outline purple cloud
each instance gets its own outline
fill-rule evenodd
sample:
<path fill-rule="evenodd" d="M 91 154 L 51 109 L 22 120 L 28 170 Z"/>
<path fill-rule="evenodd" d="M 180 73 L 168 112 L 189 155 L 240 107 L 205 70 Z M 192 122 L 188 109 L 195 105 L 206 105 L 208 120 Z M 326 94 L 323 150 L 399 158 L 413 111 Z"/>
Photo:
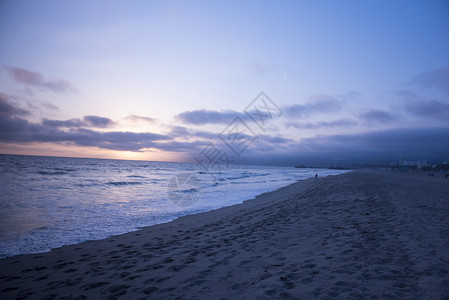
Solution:
<path fill-rule="evenodd" d="M 305 138 L 298 142 L 279 136 L 260 135 L 258 139 L 245 152 L 240 158 L 231 157 L 240 163 L 252 163 L 293 165 L 297 163 L 328 165 L 338 162 L 365 162 L 375 160 L 387 161 L 394 160 L 400 155 L 404 155 L 410 158 L 437 160 L 443 160 L 448 159 L 449 140 L 449 127 L 432 128 L 413 128 L 378 131 L 354 134 L 345 134 Z M 84 128 L 84 119 L 75 119 L 63 121 L 45 119 L 40 123 L 29 122 L 22 117 L 29 113 L 9 101 L 8 97 L 1 95 L 0 100 L 0 142 L 7 143 L 19 143 L 24 144 L 32 142 L 45 143 L 53 143 L 83 146 L 122 151 L 142 151 L 156 149 L 166 151 L 188 153 L 193 156 L 218 135 L 208 132 L 196 132 L 180 126 L 171 127 L 172 131 L 166 135 L 149 132 L 141 133 L 113 131 L 107 132 Z M 337 126 L 329 122 L 319 126 Z M 352 121 L 343 119 L 339 121 L 343 123 Z M 175 139 L 185 137 L 182 142 Z M 101 126 L 106 121 L 98 121 Z"/>
<path fill-rule="evenodd" d="M 51 120 L 44 119 L 42 123 L 31 123 L 21 117 L 29 113 L 17 107 L 9 102 L 2 94 L 0 100 L 0 142 L 7 142 L 23 143 L 36 142 L 70 143 L 82 146 L 88 146 L 114 150 L 141 151 L 146 148 L 156 148 L 158 141 L 169 141 L 173 138 L 169 136 L 149 132 L 145 133 L 123 132 L 100 132 L 89 129 L 81 128 L 88 123 L 91 123 L 87 125 L 104 126 L 110 124 L 111 119 L 93 116 L 87 116 L 83 120 L 75 119 L 65 121 Z M 69 130 L 61 130 L 60 127 L 64 127 Z"/>
<path fill-rule="evenodd" d="M 303 139 L 298 145 L 300 149 L 308 149 L 318 153 L 325 153 L 329 154 L 336 153 L 340 156 L 347 152 L 346 158 L 350 158 L 350 153 L 361 153 L 366 152 L 370 154 L 385 154 L 395 158 L 399 155 L 403 154 L 407 154 L 419 157 L 433 156 L 439 153 L 442 157 L 447 156 L 449 147 L 449 128 L 442 127 L 436 128 L 417 128 L 397 129 L 364 133 L 344 135 L 320 136 L 312 138 Z"/>
<path fill-rule="evenodd" d="M 85 116 L 83 119 L 84 123 L 88 125 L 90 127 L 104 128 L 113 126 L 115 124 L 112 120 L 108 118 L 90 115 L 91 116 Z"/>
<path fill-rule="evenodd" d="M 279 136 L 259 135 L 258 137 L 260 142 L 261 141 L 266 143 L 275 144 L 284 144 L 293 142 L 293 140 L 288 138 L 284 138 Z"/>
<path fill-rule="evenodd" d="M 379 110 L 371 109 L 367 111 L 358 115 L 359 118 L 368 123 L 389 123 L 394 122 L 398 120 L 398 116 L 389 112 L 383 110 Z"/>
<path fill-rule="evenodd" d="M 314 113 L 326 113 L 339 111 L 342 107 L 340 101 L 332 97 L 324 96 L 317 96 L 312 98 L 313 100 L 305 104 L 296 104 L 283 107 L 286 115 L 290 117 L 304 117 L 310 115 Z"/>
<path fill-rule="evenodd" d="M 238 117 L 246 120 L 246 115 L 241 112 L 235 111 L 224 111 L 202 110 L 195 110 L 191 111 L 188 111 L 181 113 L 176 116 L 177 119 L 187 124 L 199 125 L 212 124 L 228 124 Z M 289 117 L 300 117 L 312 114 L 313 113 L 332 112 L 341 110 L 341 105 L 339 101 L 333 97 L 323 96 L 312 97 L 313 100 L 303 105 L 301 104 L 297 104 L 284 107 L 284 110 Z"/>
<path fill-rule="evenodd" d="M 443 91 L 449 94 L 449 66 L 446 67 L 420 74 L 411 78 L 410 80 L 410 84 L 417 85 L 421 86 L 425 88 L 435 88 Z"/>
<path fill-rule="evenodd" d="M 338 119 L 340 120 L 328 121 L 322 121 L 311 123 L 313 122 L 287 122 L 286 125 L 288 127 L 292 127 L 300 129 L 314 129 L 327 128 L 342 127 L 353 126 L 357 124 L 358 123 L 354 121 L 349 119 Z"/>
<path fill-rule="evenodd" d="M 152 123 L 156 122 L 156 119 L 149 117 L 134 115 L 130 115 L 125 118 L 125 119 L 136 122 L 143 122 Z"/>
<path fill-rule="evenodd" d="M 272 164 L 287 165 L 304 164 L 310 166 L 320 166 L 327 167 L 335 164 L 382 163 L 388 163 L 396 160 L 401 155 L 411 159 L 427 159 L 438 163 L 449 159 L 449 127 L 436 127 L 432 128 L 411 128 L 374 131 L 365 133 L 319 136 L 303 139 L 286 147 L 273 147 L 273 143 L 249 148 L 241 158 L 236 159 L 236 163 L 259 164 L 264 164 L 268 162 Z"/>
<path fill-rule="evenodd" d="M 52 127 L 57 127 L 55 128 L 62 127 L 66 128 L 77 127 L 83 127 L 85 124 L 79 119 L 63 120 L 65 121 L 59 120 L 49 120 L 45 118 L 42 120 L 42 124 L 45 126 Z"/>
<path fill-rule="evenodd" d="M 28 111 L 17 107 L 9 103 L 9 98 L 6 94 L 0 93 L 0 115 L 1 115 L 5 117 L 20 116 L 29 115 Z"/>
<path fill-rule="evenodd" d="M 123 151 L 142 151 L 146 149 L 157 149 L 165 151 L 195 153 L 200 151 L 202 147 L 208 144 L 213 137 L 217 138 L 216 134 L 200 131 L 190 131 L 183 127 L 174 126 L 170 135 L 159 134 L 148 132 L 140 133 L 115 131 L 107 132 L 99 132 L 85 127 L 98 127 L 102 128 L 109 126 L 114 123 L 110 119 L 96 116 L 87 116 L 82 119 L 60 120 L 55 120 L 43 119 L 41 123 L 32 123 L 21 117 L 30 113 L 18 107 L 11 103 L 6 95 L 0 93 L 0 142 L 9 143 L 27 143 L 34 142 L 51 143 L 74 144 L 79 146 L 94 147 L 105 149 Z M 184 142 L 174 141 L 178 137 L 193 138 L 193 141 Z"/>
<path fill-rule="evenodd" d="M 408 101 L 404 101 L 404 109 L 409 113 L 415 116 L 426 118 L 439 120 L 444 121 L 449 121 L 449 105 L 445 103 L 433 100 L 425 101 L 410 100 Z"/>
<path fill-rule="evenodd" d="M 72 92 L 76 90 L 73 85 L 67 81 L 59 79 L 50 79 L 52 80 L 45 79 L 43 75 L 39 73 L 26 70 L 22 68 L 17 68 L 7 66 L 3 67 L 5 68 L 13 79 L 18 82 L 28 86 L 38 87 L 59 93 Z"/>
<path fill-rule="evenodd" d="M 0 141 L 5 142 L 17 142 L 21 143 L 34 142 L 42 142 L 71 143 L 82 146 L 87 146 L 113 150 L 140 151 L 146 148 L 152 148 L 157 146 L 155 141 L 171 139 L 167 136 L 153 133 L 113 132 L 99 132 L 83 128 L 72 129 L 68 131 L 63 131 L 53 127 L 46 126 L 42 124 L 34 124 L 20 118 L 12 119 L 2 119 L 0 121 Z"/>
<path fill-rule="evenodd" d="M 245 119 L 244 114 L 234 111 L 223 111 L 201 110 L 195 110 L 193 111 L 189 111 L 178 114 L 176 118 L 185 123 L 190 124 L 196 125 L 213 124 L 227 124 L 231 122 L 234 118 L 238 116 Z"/>
<path fill-rule="evenodd" d="M 115 125 L 115 122 L 108 118 L 98 116 L 94 116 L 85 116 L 82 120 L 78 119 L 62 120 L 55 120 L 43 119 L 42 124 L 46 126 L 53 127 L 60 127 L 69 128 L 83 127 L 106 128 Z"/>
<path fill-rule="evenodd" d="M 154 146 L 154 148 L 156 148 L 160 150 L 174 152 L 187 152 L 191 154 L 192 156 L 200 152 L 202 149 L 204 147 L 210 143 L 210 141 L 195 141 L 189 142 L 169 141 L 160 141 L 162 142 L 157 142 Z"/>

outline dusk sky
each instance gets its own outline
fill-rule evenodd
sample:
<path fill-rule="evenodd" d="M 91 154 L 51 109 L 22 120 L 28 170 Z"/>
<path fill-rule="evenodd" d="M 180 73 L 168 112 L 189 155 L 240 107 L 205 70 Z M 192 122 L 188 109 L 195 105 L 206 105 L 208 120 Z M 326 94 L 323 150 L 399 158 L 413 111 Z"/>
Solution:
<path fill-rule="evenodd" d="M 212 145 L 236 162 L 282 165 L 396 161 L 400 155 L 413 159 L 428 159 L 438 163 L 449 159 L 449 1 L 49 1 L 1 0 L 0 8 L 0 153 L 194 162 L 197 157 Z M 262 127 L 251 116 L 264 100 L 271 110 Z M 240 121 L 240 150 L 231 149 L 225 142 L 235 141 L 228 131 Z M 256 97 L 263 91 L 262 99 Z"/>

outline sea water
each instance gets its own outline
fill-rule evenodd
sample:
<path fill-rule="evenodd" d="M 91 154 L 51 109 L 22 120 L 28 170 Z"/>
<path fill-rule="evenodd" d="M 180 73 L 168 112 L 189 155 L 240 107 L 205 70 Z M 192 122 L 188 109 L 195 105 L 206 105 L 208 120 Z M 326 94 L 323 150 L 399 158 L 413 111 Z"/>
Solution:
<path fill-rule="evenodd" d="M 182 216 L 206 211 L 240 203 L 261 193 L 274 190 L 292 183 L 297 180 L 313 177 L 317 172 L 321 176 L 338 174 L 345 171 L 320 169 L 300 169 L 288 167 L 229 165 L 216 172 L 206 172 L 195 164 L 183 163 L 52 157 L 0 155 L 0 257 L 31 253 L 45 252 L 64 245 L 99 239 L 136 230 L 142 227 L 167 222 Z M 196 200 L 188 205 L 182 205 L 174 199 L 170 183 L 178 174 L 191 174 L 196 181 L 201 183 L 200 191 L 183 190 L 175 191 L 180 194 L 196 192 Z"/>

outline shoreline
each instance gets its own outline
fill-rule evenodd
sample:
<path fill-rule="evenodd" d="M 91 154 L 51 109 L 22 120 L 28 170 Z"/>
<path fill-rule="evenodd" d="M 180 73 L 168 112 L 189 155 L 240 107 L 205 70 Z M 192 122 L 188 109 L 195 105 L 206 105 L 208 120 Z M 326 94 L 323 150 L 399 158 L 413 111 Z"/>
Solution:
<path fill-rule="evenodd" d="M 186 216 L 199 214 L 220 209 L 225 207 L 237 205 L 242 204 L 247 201 L 252 200 L 261 195 L 267 193 L 269 193 L 296 183 L 296 182 L 306 180 L 313 177 L 311 174 L 309 178 L 304 178 L 294 179 L 288 183 L 285 183 L 285 185 L 276 187 L 272 190 L 264 191 L 257 191 L 261 194 L 251 193 L 251 195 L 246 195 L 248 198 L 240 196 L 234 198 L 239 199 L 233 203 L 228 203 L 224 206 L 212 208 L 203 208 L 200 204 L 199 209 L 195 209 L 194 212 L 189 211 L 183 212 L 177 216 L 173 216 L 161 222 L 157 223 L 149 222 L 149 225 L 143 225 L 135 227 L 125 232 L 124 231 L 96 238 L 88 239 L 81 240 L 68 243 L 57 243 L 60 245 L 55 245 L 44 250 L 36 250 L 36 252 L 30 251 L 24 251 L 24 253 L 20 253 L 5 255 L 0 255 L 0 260 L 3 259 L 23 255 L 27 255 L 48 253 L 52 251 L 60 248 L 66 246 L 71 246 L 79 244 L 86 242 L 103 240 L 117 236 L 138 231 L 145 228 L 161 224 L 169 223 L 178 219 Z M 192 207 L 198 206 L 198 203 L 195 203 Z M 173 206 L 177 207 L 177 205 L 173 202 Z M 32 235 L 31 238 L 36 239 Z M 339 175 L 337 174 L 330 174 L 333 175 Z"/>
<path fill-rule="evenodd" d="M 288 167 L 244 166 L 234 164 L 224 171 L 214 180 L 206 173 L 199 170 L 190 170 L 195 164 L 182 166 L 177 163 L 154 164 L 148 163 L 131 163 L 123 165 L 113 160 L 100 161 L 96 160 L 80 162 L 68 158 L 54 159 L 39 159 L 15 157 L 2 160 L 3 169 L 11 171 L 0 186 L 6 192 L 0 197 L 4 207 L 0 221 L 0 259 L 23 254 L 44 253 L 65 245 L 71 245 L 90 240 L 98 240 L 134 231 L 155 224 L 168 222 L 181 216 L 210 210 L 239 203 L 263 193 L 295 182 L 295 180 L 313 176 L 317 170 L 297 170 Z M 172 193 L 170 186 L 174 178 L 186 171 L 195 176 L 201 184 L 201 192 L 192 194 L 180 187 Z M 190 196 L 194 196 L 196 203 L 192 206 L 177 202 L 175 198 L 188 200 Z M 340 173 L 338 171 L 322 170 L 323 175 Z M 97 166 L 90 170 L 89 164 Z M 114 170 L 123 170 L 118 173 Z"/>
<path fill-rule="evenodd" d="M 301 180 L 272 192 L 268 192 L 242 203 L 192 215 L 184 216 L 169 222 L 146 227 L 139 230 L 105 239 L 64 246 L 45 253 L 18 255 L 0 260 L 0 295 L 5 299 L 21 297 L 33 298 L 80 297 L 95 298 L 102 297 L 163 298 L 234 297 L 238 298 L 321 297 L 444 297 L 449 295 L 449 243 L 444 239 L 449 235 L 448 204 L 443 197 L 449 192 L 448 181 L 442 178 L 380 172 L 356 171 L 337 175 Z"/>
<path fill-rule="evenodd" d="M 253 201 L 266 194 L 274 193 L 278 191 L 288 187 L 304 181 L 313 179 L 313 177 L 309 177 L 311 178 L 298 179 L 294 182 L 271 191 L 261 193 L 257 195 L 252 198 L 244 200 L 240 203 L 237 203 L 214 209 L 198 212 L 177 217 L 174 219 L 161 223 L 144 226 L 140 228 L 136 228 L 135 230 L 119 234 L 109 236 L 105 238 L 90 240 L 82 241 L 78 243 L 63 245 L 59 247 L 53 248 L 47 251 L 43 252 L 24 253 L 5 257 L 0 257 L 0 261 L 6 259 L 23 256 L 30 255 L 35 255 L 46 254 L 58 250 L 62 248 L 75 246 L 87 243 L 106 240 L 118 237 L 124 235 L 131 234 L 139 231 L 148 229 L 155 226 L 167 224 L 174 222 L 182 218 L 185 218 L 191 216 L 195 216 L 212 212 L 228 208 L 245 204 L 246 202 Z M 335 175 L 330 175 L 324 176 L 336 176 L 340 174 Z"/>

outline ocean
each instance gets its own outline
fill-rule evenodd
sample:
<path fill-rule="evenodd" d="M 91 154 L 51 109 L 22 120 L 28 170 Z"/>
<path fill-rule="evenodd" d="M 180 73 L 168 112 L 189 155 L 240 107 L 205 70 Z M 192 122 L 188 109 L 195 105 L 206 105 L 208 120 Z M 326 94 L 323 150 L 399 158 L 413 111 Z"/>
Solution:
<path fill-rule="evenodd" d="M 231 165 L 215 172 L 206 172 L 195 164 L 185 163 L 76 158 L 0 155 L 0 258 L 21 254 L 45 252 L 64 245 L 74 244 L 89 240 L 96 240 L 137 230 L 142 227 L 167 222 L 182 216 L 206 211 L 240 203 L 265 192 L 275 190 L 301 179 L 313 177 L 317 173 L 322 176 L 339 174 L 346 171 L 321 169 L 303 169 L 288 167 Z"/>

